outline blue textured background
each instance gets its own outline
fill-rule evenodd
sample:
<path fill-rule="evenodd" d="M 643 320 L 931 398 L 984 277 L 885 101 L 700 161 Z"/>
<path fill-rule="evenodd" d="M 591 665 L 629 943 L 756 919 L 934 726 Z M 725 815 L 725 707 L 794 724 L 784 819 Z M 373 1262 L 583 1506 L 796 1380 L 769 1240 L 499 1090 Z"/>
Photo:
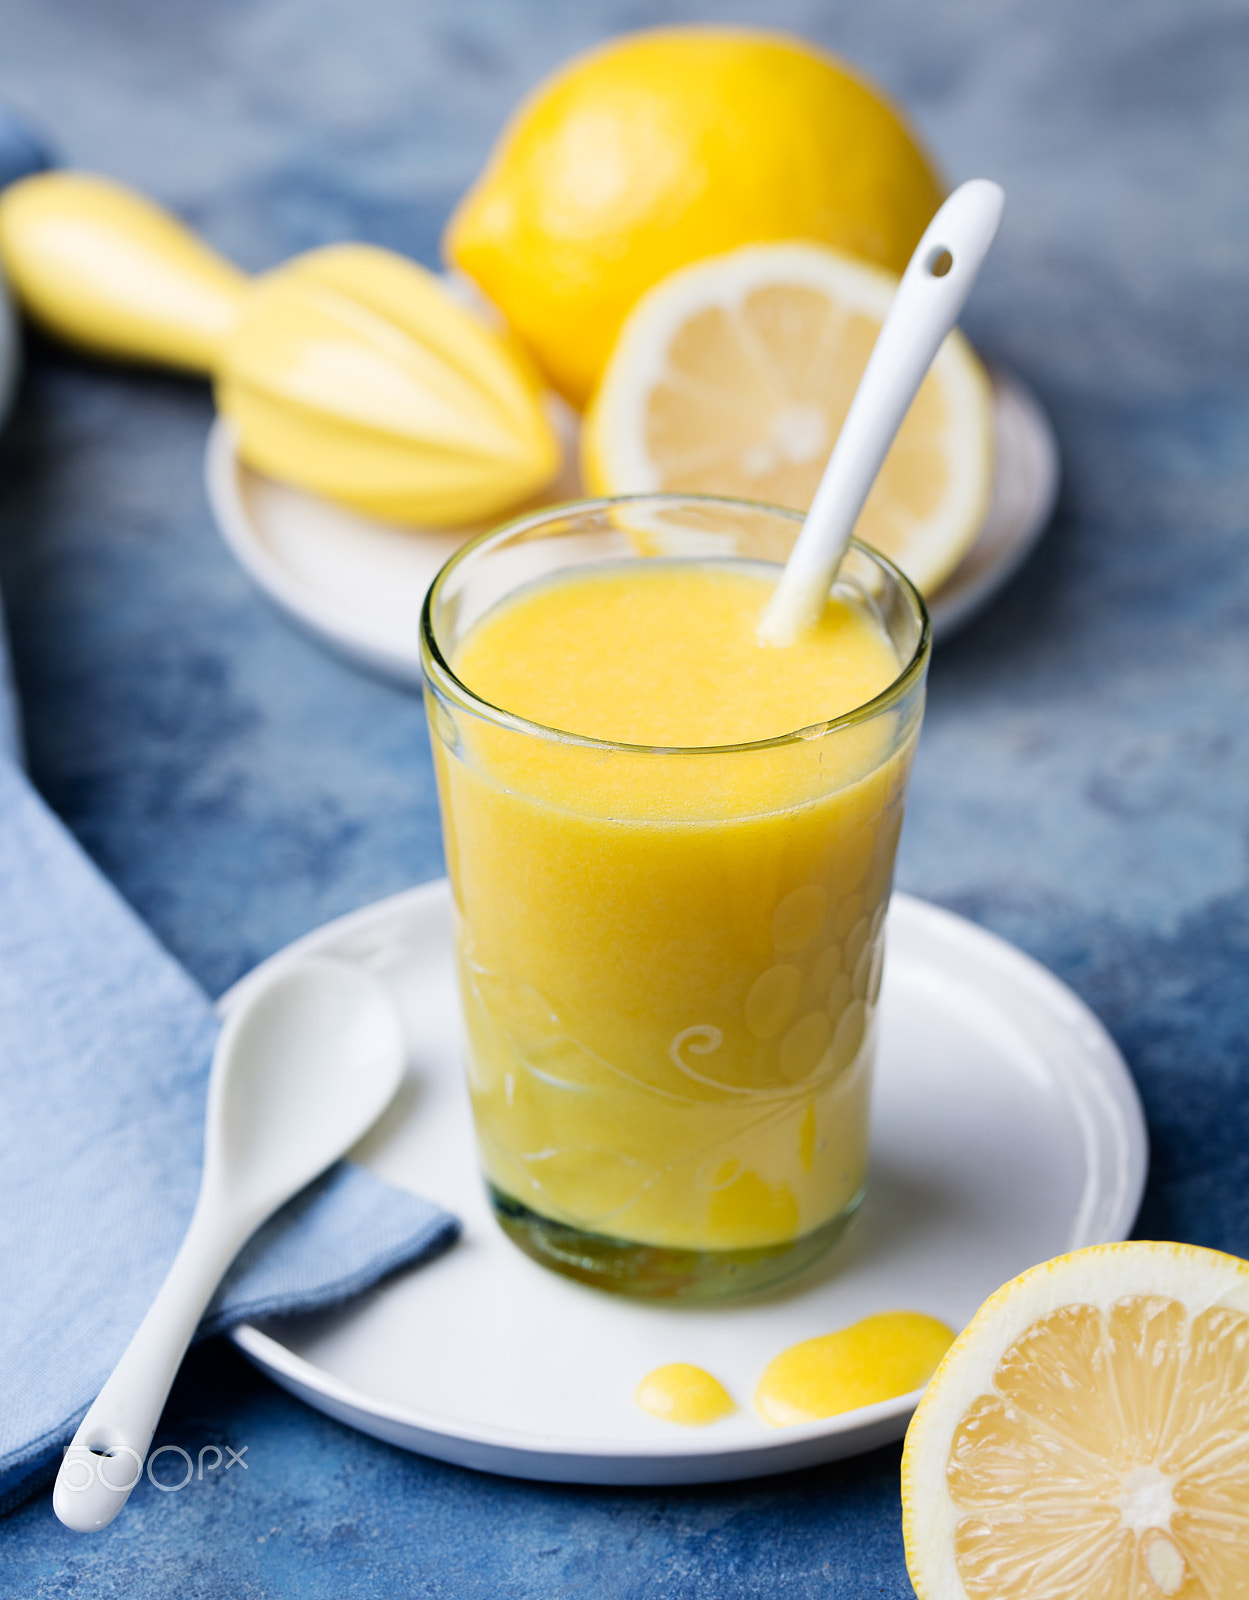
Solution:
<path fill-rule="evenodd" d="M 983 920 L 1049 963 L 1099 1010 L 1129 1057 L 1149 1113 L 1155 1163 L 1139 1231 L 1249 1253 L 1249 802 L 1249 187 L 1249 12 L 1242 0 L 857 0 L 695 4 L 678 15 L 765 22 L 809 33 L 856 61 L 905 101 L 953 179 L 984 173 L 1007 186 L 1009 217 L 965 322 L 977 343 L 1030 380 L 1055 418 L 1067 473 L 1059 515 L 1041 550 L 989 615 L 939 652 L 901 864 L 901 884 Z M 210 399 L 200 383 L 103 367 L 37 346 L 18 410 L 0 450 L 0 570 L 36 781 L 93 855 L 189 968 L 215 992 L 285 941 L 333 915 L 441 871 L 429 754 L 415 701 L 352 673 L 285 628 L 234 566 L 212 528 L 199 483 Z M 393 1451 L 299 1407 L 219 1345 L 193 1355 L 160 1434 L 171 1443 L 247 1445 L 246 1464 L 164 1496 L 146 1484 L 109 1535 L 80 1541 L 56 1524 L 44 1495 L 0 1523 L 4 1591 L 26 1595 L 454 1596 L 454 1600 L 905 1596 L 894 1450 L 784 1480 L 678 1493 L 555 1490 L 478 1476 Z M 198 0 L 3 0 L 0 95 L 47 130 L 67 160 L 130 180 L 172 205 L 251 270 L 337 237 L 365 237 L 434 261 L 440 225 L 517 96 L 567 53 L 606 34 L 675 15 L 642 0 Z"/>

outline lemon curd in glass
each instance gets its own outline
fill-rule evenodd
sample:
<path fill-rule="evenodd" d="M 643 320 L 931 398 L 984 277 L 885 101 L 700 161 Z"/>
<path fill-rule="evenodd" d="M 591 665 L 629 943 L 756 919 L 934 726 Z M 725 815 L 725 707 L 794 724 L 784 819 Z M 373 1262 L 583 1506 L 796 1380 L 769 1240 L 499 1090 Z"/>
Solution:
<path fill-rule="evenodd" d="M 864 1191 L 875 1011 L 883 961 L 883 926 L 910 759 L 920 720 L 928 635 L 921 602 L 900 574 L 865 549 L 855 549 L 818 625 L 787 650 L 759 645 L 755 628 L 800 518 L 768 508 L 678 496 L 578 506 L 536 517 L 467 547 L 444 570 L 426 603 L 424 650 L 468 1044 L 468 1072 L 480 1153 L 497 1216 L 514 1240 L 544 1263 L 598 1285 L 641 1294 L 708 1296 L 765 1285 L 802 1268 L 835 1240 Z"/>

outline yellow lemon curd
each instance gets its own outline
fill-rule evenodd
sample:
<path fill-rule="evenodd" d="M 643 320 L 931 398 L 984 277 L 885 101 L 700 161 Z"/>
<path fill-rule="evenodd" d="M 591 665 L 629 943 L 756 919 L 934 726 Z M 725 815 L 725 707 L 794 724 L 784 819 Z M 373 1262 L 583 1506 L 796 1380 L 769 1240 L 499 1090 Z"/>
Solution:
<path fill-rule="evenodd" d="M 733 1413 L 737 1408 L 724 1386 L 711 1374 L 704 1369 L 690 1363 L 671 1363 L 652 1370 L 639 1384 L 635 1397 L 638 1406 L 657 1418 L 686 1426 L 705 1426 Z"/>
<path fill-rule="evenodd" d="M 469 1045 L 469 1076 L 483 1165 L 495 1189 L 546 1217 L 609 1238 L 680 1249 L 727 1251 L 784 1245 L 836 1219 L 858 1199 L 864 1180 L 873 1020 L 881 973 L 882 935 L 905 781 L 919 719 L 917 701 L 827 731 L 822 725 L 869 703 L 900 675 L 889 638 L 864 608 L 831 599 L 818 626 L 790 649 L 761 647 L 754 632 L 774 578 L 746 564 L 654 560 L 594 568 L 532 584 L 484 615 L 454 650 L 451 669 L 476 698 L 573 739 L 466 713 L 430 701 Z"/>
<path fill-rule="evenodd" d="M 869 1316 L 844 1329 L 793 1345 L 774 1359 L 766 1369 L 756 1390 L 755 1405 L 763 1420 L 776 1427 L 790 1426 L 836 1415 L 912 1392 L 926 1384 L 956 1337 L 944 1322 L 914 1311 L 895 1311 Z"/>

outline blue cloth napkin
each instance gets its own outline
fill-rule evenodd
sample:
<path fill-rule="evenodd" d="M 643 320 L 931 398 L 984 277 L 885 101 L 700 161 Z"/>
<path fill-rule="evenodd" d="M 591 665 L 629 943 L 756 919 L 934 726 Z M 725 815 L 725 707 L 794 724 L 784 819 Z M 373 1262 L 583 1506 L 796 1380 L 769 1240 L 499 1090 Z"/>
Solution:
<path fill-rule="evenodd" d="M 21 768 L 17 707 L 0 628 L 0 1512 L 51 1477 L 82 1416 L 122 1352 L 165 1275 L 190 1217 L 199 1181 L 207 1072 L 219 1024 L 206 996 L 109 885 L 34 791 Z M 202 1335 L 254 1317 L 324 1307 L 359 1292 L 399 1266 L 414 1264 L 450 1244 L 460 1231 L 456 1218 L 344 1161 L 290 1203 L 243 1250 L 201 1324 Z"/>

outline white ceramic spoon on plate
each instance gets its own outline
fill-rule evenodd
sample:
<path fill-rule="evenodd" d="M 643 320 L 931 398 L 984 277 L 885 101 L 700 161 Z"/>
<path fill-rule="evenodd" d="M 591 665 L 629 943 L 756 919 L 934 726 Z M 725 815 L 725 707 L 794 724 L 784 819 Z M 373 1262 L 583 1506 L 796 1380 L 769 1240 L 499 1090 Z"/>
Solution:
<path fill-rule="evenodd" d="M 113 1521 L 141 1476 L 147 1449 L 183 1355 L 216 1288 L 240 1248 L 263 1221 L 354 1144 L 380 1115 L 398 1087 L 406 1059 L 402 1022 L 383 983 L 364 969 L 327 958 L 305 960 L 252 991 L 223 1025 L 209 1079 L 203 1173 L 197 1202 L 185 1239 L 153 1304 L 79 1428 L 64 1458 L 54 1489 L 54 1510 L 63 1524 L 78 1532 L 96 1531 Z"/>

